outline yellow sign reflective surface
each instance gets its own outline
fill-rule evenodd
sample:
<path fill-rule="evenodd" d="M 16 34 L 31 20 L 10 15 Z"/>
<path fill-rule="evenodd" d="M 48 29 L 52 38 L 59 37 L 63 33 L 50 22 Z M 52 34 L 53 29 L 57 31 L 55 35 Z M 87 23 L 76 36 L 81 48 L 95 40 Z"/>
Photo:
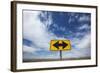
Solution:
<path fill-rule="evenodd" d="M 51 40 L 50 45 L 50 50 L 53 51 L 60 51 L 60 50 L 64 51 L 71 50 L 71 45 L 70 40 Z"/>

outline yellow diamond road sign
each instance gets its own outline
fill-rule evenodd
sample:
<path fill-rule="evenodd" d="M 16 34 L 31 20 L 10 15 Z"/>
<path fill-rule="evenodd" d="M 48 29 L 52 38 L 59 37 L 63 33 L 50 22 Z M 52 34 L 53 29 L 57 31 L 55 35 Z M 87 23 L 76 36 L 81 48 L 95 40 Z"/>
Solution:
<path fill-rule="evenodd" d="M 71 50 L 71 45 L 70 40 L 51 40 L 50 45 L 50 50 L 53 51 L 60 51 L 60 50 L 64 51 Z"/>

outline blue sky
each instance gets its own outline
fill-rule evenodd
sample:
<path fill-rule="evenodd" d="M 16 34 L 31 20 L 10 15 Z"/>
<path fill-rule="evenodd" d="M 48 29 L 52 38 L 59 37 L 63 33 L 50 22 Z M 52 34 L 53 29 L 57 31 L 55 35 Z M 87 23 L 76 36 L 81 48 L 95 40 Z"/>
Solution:
<path fill-rule="evenodd" d="M 23 13 L 23 59 L 48 59 L 48 58 L 52 59 L 59 58 L 59 52 L 50 51 L 49 49 L 50 47 L 50 41 L 56 39 L 60 40 L 67 39 L 71 41 L 72 49 L 71 51 L 63 51 L 63 58 L 75 58 L 86 57 L 90 57 L 91 55 L 91 40 L 90 42 L 91 36 L 91 14 L 89 13 L 85 13 L 69 12 L 65 12 L 47 11 L 28 11 L 24 10 Z"/>

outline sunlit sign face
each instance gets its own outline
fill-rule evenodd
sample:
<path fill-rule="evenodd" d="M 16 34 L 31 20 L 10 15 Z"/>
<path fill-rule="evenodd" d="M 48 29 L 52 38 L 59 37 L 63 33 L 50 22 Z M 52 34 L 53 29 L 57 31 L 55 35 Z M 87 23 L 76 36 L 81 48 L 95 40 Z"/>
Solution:
<path fill-rule="evenodd" d="M 64 51 L 71 50 L 71 44 L 69 40 L 51 40 L 50 45 L 50 50 L 53 51 L 60 51 L 60 50 Z"/>

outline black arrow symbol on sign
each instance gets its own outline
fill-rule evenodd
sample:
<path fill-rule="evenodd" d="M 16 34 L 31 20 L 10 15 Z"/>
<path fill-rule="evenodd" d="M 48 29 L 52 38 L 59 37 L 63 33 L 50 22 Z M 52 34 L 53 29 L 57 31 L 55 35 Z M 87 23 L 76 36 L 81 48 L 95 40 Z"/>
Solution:
<path fill-rule="evenodd" d="M 59 46 L 62 46 L 63 48 L 63 49 L 67 46 L 69 45 L 64 42 L 60 43 L 58 42 L 60 41 L 56 42 L 53 46 L 54 46 L 59 49 Z"/>

